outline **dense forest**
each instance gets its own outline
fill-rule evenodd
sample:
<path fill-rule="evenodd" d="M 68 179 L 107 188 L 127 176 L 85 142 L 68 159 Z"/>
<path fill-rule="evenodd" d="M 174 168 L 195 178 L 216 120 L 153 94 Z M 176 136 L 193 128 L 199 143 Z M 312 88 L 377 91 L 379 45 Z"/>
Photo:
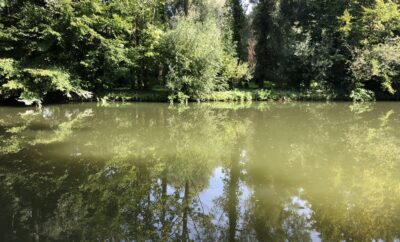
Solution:
<path fill-rule="evenodd" d="M 283 91 L 305 93 L 307 98 L 316 95 L 323 99 L 344 99 L 358 101 L 399 98 L 400 80 L 400 12 L 398 0 L 254 0 L 246 3 L 239 0 L 0 0 L 0 100 L 18 100 L 27 104 L 40 104 L 44 101 L 91 99 L 116 90 L 126 90 L 138 92 L 165 92 L 170 100 L 208 100 L 213 95 L 230 91 L 257 93 L 247 99 L 268 100 L 274 93 Z"/>

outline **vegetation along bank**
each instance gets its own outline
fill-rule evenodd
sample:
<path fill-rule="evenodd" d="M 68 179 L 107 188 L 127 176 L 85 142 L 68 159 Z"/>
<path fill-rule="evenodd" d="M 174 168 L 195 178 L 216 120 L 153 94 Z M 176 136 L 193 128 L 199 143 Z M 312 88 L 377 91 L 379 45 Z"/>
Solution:
<path fill-rule="evenodd" d="M 17 100 L 26 104 L 39 104 L 46 102 L 94 99 L 132 101 L 188 101 L 283 100 L 350 100 L 359 101 L 382 100 L 399 100 L 400 77 L 400 13 L 398 0 L 349 0 L 343 1 L 315 0 L 266 0 L 250 1 L 230 0 L 164 0 L 154 1 L 132 0 L 0 0 L 0 98 L 1 102 Z"/>

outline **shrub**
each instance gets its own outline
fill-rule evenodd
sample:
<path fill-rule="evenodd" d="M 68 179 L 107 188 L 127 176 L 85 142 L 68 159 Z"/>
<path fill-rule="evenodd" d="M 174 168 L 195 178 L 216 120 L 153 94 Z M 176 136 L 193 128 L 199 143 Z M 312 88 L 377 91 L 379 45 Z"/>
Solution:
<path fill-rule="evenodd" d="M 230 86 L 228 84 L 238 84 L 251 80 L 250 69 L 247 64 L 239 62 L 235 56 L 224 47 L 225 40 L 220 28 L 213 17 L 205 17 L 205 19 L 199 19 L 196 13 L 192 13 L 186 17 L 177 17 L 173 23 L 173 28 L 166 32 L 163 36 L 160 47 L 163 53 L 164 61 L 168 68 L 168 72 L 166 76 L 167 81 L 166 85 L 173 96 L 181 92 L 193 99 L 204 99 L 205 96 L 216 90 L 220 91 L 225 90 Z"/>
<path fill-rule="evenodd" d="M 355 88 L 355 89 L 351 91 L 350 97 L 354 102 L 358 102 L 373 101 L 375 100 L 375 96 L 374 92 L 360 87 L 359 88 Z"/>
<path fill-rule="evenodd" d="M 271 90 L 267 90 L 261 89 L 263 90 L 257 90 L 255 93 L 256 99 L 259 101 L 266 101 L 271 99 L 271 92 L 272 94 Z"/>

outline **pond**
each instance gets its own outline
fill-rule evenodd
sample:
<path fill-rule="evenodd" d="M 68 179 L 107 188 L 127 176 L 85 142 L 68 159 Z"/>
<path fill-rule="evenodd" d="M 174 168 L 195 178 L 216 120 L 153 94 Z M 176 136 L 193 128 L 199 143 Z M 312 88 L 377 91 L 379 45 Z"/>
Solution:
<path fill-rule="evenodd" d="M 391 241 L 400 239 L 400 104 L 387 102 L 370 104 L 332 103 L 264 103 L 242 104 L 213 103 L 184 106 L 161 104 L 101 104 L 92 103 L 46 106 L 40 111 L 30 108 L 0 107 L 0 241 L 271 241 L 361 241 L 382 240 Z"/>

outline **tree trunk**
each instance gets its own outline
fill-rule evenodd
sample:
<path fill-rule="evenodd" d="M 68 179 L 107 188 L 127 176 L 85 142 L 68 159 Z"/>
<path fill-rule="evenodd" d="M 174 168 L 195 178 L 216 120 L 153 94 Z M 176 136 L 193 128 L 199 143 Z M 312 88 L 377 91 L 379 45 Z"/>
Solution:
<path fill-rule="evenodd" d="M 167 222 L 166 223 L 167 209 L 167 179 L 166 172 L 164 172 L 161 182 L 161 190 L 162 188 L 161 195 L 161 199 L 162 205 L 161 214 L 162 236 L 162 241 L 168 241 L 169 232 L 169 228 Z"/>
<path fill-rule="evenodd" d="M 182 237 L 181 241 L 183 242 L 188 241 L 188 223 L 189 209 L 190 203 L 189 198 L 190 200 L 189 187 L 189 181 L 186 181 L 185 184 L 184 198 L 183 203 L 183 207 L 182 232 Z"/>
<path fill-rule="evenodd" d="M 188 16 L 189 12 L 189 4 L 190 6 L 189 0 L 183 0 L 183 5 L 185 16 Z"/>
<path fill-rule="evenodd" d="M 229 222 L 229 241 L 232 242 L 236 241 L 236 235 L 238 216 L 238 200 L 240 172 L 240 153 L 234 152 L 233 156 L 232 156 L 229 174 L 228 193 L 227 210 Z"/>

